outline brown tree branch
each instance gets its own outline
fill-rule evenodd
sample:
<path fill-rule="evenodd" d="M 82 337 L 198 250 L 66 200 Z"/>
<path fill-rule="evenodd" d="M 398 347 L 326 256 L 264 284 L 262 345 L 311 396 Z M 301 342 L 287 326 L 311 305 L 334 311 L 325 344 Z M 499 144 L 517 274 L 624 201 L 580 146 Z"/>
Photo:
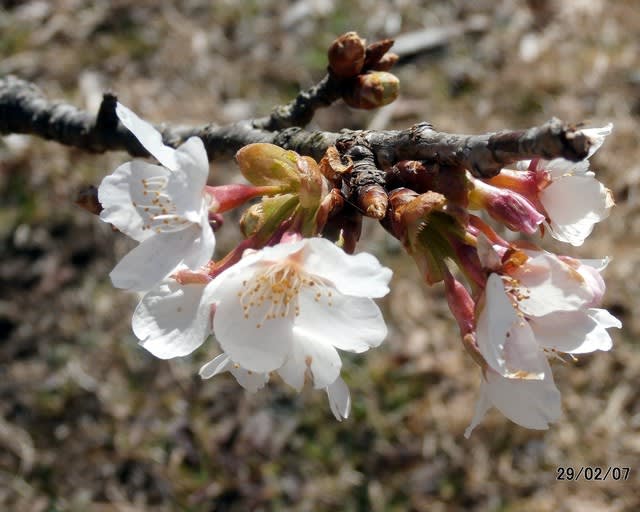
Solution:
<path fill-rule="evenodd" d="M 556 119 L 528 130 L 508 131 L 478 135 L 462 135 L 438 132 L 425 122 L 405 130 L 393 131 L 361 131 L 345 130 L 338 133 L 305 130 L 296 126 L 272 130 L 264 128 L 287 123 L 277 114 L 267 120 L 249 120 L 221 126 L 210 124 L 198 127 L 180 126 L 165 124 L 157 126 L 166 144 L 175 147 L 192 135 L 203 138 L 210 159 L 232 158 L 236 151 L 247 144 L 258 142 L 269 142 L 319 160 L 329 146 L 336 145 L 342 155 L 356 144 L 368 146 L 374 155 L 377 168 L 385 169 L 402 160 L 417 160 L 455 167 L 463 166 L 479 177 L 493 176 L 503 167 L 518 161 L 538 157 L 549 159 L 559 157 L 577 161 L 587 156 L 591 141 L 573 126 L 567 125 Z M 0 134 L 20 133 L 33 135 L 92 152 L 123 150 L 134 156 L 149 155 L 131 133 L 115 120 L 116 96 L 106 93 L 98 115 L 94 115 L 62 102 L 52 102 L 33 84 L 13 76 L 0 78 Z M 301 94 L 310 95 L 313 88 Z M 319 86 L 318 91 L 325 93 L 323 86 Z"/>

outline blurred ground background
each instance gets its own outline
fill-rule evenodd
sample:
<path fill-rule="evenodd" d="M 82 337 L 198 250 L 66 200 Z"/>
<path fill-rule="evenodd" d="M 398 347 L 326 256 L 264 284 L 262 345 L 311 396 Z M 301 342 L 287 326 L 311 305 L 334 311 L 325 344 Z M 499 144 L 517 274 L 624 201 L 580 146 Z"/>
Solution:
<path fill-rule="evenodd" d="M 228 376 L 201 382 L 196 369 L 216 352 L 212 342 L 187 359 L 168 362 L 156 360 L 137 346 L 129 324 L 136 298 L 112 289 L 107 274 L 131 244 L 72 203 L 79 186 L 98 181 L 128 157 L 123 153 L 94 156 L 29 137 L 8 137 L 0 140 L 0 509 L 10 511 L 458 511 L 640 511 L 640 401 L 636 388 L 640 371 L 638 296 L 640 288 L 640 146 L 637 139 L 640 110 L 640 12 L 635 1 L 575 0 L 430 1 L 320 0 L 242 2 L 197 0 L 181 1 L 0 1 L 0 75 L 11 73 L 36 82 L 51 97 L 96 110 L 103 89 L 114 90 L 123 102 L 151 121 L 184 123 L 225 122 L 263 114 L 324 75 L 326 46 L 340 33 L 353 29 L 369 39 L 400 36 L 404 56 L 396 71 L 402 83 L 401 99 L 381 113 L 355 112 L 338 103 L 316 117 L 314 126 L 329 130 L 351 127 L 402 128 L 426 119 L 442 130 L 470 133 L 535 125 L 553 117 L 599 126 L 613 121 L 615 129 L 591 165 L 613 192 L 619 205 L 582 248 L 561 247 L 573 256 L 614 258 L 605 274 L 608 284 L 606 304 L 624 323 L 611 352 L 586 355 L 574 364 L 553 363 L 557 384 L 563 395 L 564 418 L 547 432 L 520 429 L 494 410 L 467 441 L 462 437 L 475 405 L 480 373 L 461 348 L 440 287 L 423 287 L 411 263 L 376 225 L 369 226 L 363 245 L 395 269 L 392 295 L 382 302 L 391 330 L 386 344 L 364 357 L 346 358 L 344 373 L 354 399 L 351 419 L 336 423 L 321 391 L 296 395 L 279 382 L 251 397 Z M 559 466 L 631 467 L 628 482 L 556 482 Z M 223 184 L 236 174 L 232 163 L 214 163 L 210 182 Z M 219 248 L 231 248 L 235 234 L 231 229 L 220 234 Z M 406 34 L 425 30 L 412 39 Z"/>

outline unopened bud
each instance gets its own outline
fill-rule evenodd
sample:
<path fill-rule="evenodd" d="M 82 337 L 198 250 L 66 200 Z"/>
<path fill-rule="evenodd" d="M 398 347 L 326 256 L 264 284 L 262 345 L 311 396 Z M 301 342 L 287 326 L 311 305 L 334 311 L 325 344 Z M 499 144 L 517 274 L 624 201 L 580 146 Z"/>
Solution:
<path fill-rule="evenodd" d="M 383 219 L 385 217 L 388 205 L 388 196 L 383 187 L 377 184 L 369 184 L 359 189 L 358 196 L 358 205 L 362 210 L 366 216 L 379 220 Z"/>
<path fill-rule="evenodd" d="M 392 102 L 398 97 L 399 91 L 399 79 L 394 75 L 390 73 L 381 71 L 375 71 L 360 75 L 355 79 L 353 85 L 343 95 L 343 99 L 346 104 L 354 108 L 363 109 L 374 109 L 388 104 Z"/>
<path fill-rule="evenodd" d="M 470 209 L 485 209 L 490 216 L 497 221 L 502 223 L 512 230 L 532 234 L 536 233 L 540 224 L 546 219 L 525 197 L 517 193 L 492 186 L 480 180 L 471 177 L 472 188 L 469 193 Z"/>
<path fill-rule="evenodd" d="M 445 269 L 444 275 L 445 295 L 450 309 L 458 325 L 460 331 L 461 337 L 474 332 L 475 326 L 475 303 L 468 291 L 459 281 L 455 279 L 448 269 Z"/>
<path fill-rule="evenodd" d="M 275 145 L 267 143 L 254 143 L 243 147 L 236 154 L 236 159 L 243 175 L 252 184 L 258 186 L 282 186 L 288 191 L 297 190 L 300 180 L 297 164 L 299 155 L 293 151 L 289 151 Z"/>
<path fill-rule="evenodd" d="M 365 55 L 366 41 L 359 36 L 356 32 L 347 32 L 339 37 L 333 42 L 328 51 L 329 68 L 333 74 L 339 78 L 351 78 L 357 76 L 362 70 L 365 60 Z"/>

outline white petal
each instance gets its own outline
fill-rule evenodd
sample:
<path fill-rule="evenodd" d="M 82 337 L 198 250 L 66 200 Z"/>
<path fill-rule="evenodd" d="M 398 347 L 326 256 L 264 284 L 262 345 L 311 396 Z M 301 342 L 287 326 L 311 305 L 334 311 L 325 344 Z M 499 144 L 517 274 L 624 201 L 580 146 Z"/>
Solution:
<path fill-rule="evenodd" d="M 469 426 L 465 431 L 464 436 L 468 439 L 473 431 L 480 423 L 486 414 L 486 413 L 492 406 L 491 402 L 488 395 L 487 384 L 483 377 L 481 381 L 478 400 L 477 399 L 474 415 Z"/>
<path fill-rule="evenodd" d="M 349 390 L 342 378 L 338 378 L 335 382 L 328 386 L 326 390 L 331 410 L 338 421 L 342 421 L 342 419 L 347 419 L 350 413 L 351 401 Z"/>
<path fill-rule="evenodd" d="M 342 294 L 364 297 L 378 298 L 386 295 L 389 291 L 388 284 L 391 278 L 392 272 L 389 268 L 383 267 L 373 255 L 366 253 L 361 253 L 354 255 L 349 255 L 327 239 L 319 238 L 306 239 L 310 251 L 305 261 L 305 268 L 312 273 L 330 281 Z"/>
<path fill-rule="evenodd" d="M 191 137 L 175 151 L 179 167 L 173 174 L 168 187 L 169 192 L 179 212 L 186 215 L 190 212 L 198 215 L 203 195 L 203 190 L 206 184 L 209 172 L 209 164 L 205 148 L 201 139 L 197 137 Z"/>
<path fill-rule="evenodd" d="M 206 363 L 200 368 L 199 373 L 200 377 L 204 379 L 208 379 L 213 377 L 226 371 L 231 371 L 229 370 L 233 367 L 233 363 L 229 356 L 223 353 L 219 355 L 212 360 Z"/>
<path fill-rule="evenodd" d="M 112 271 L 110 275 L 114 287 L 137 291 L 146 291 L 151 289 L 178 266 L 191 246 L 200 235 L 199 226 L 191 226 L 181 231 L 155 234 L 141 243 L 124 257 Z"/>
<path fill-rule="evenodd" d="M 502 261 L 500 256 L 484 233 L 479 233 L 477 240 L 477 253 L 481 264 L 484 269 L 493 270 L 497 270 L 501 267 Z"/>
<path fill-rule="evenodd" d="M 504 377 L 520 379 L 541 379 L 544 374 L 544 367 L 546 360 L 539 347 L 527 322 L 518 316 L 506 294 L 502 280 L 497 274 L 491 274 L 487 282 L 485 308 L 480 312 L 477 325 L 477 341 L 481 353 L 489 365 L 497 372 Z"/>
<path fill-rule="evenodd" d="M 507 335 L 507 339 L 504 345 L 504 353 L 505 366 L 501 373 L 504 377 L 519 379 L 540 379 L 544 378 L 544 370 L 546 363 L 546 359 L 540 347 L 528 322 L 521 319 L 514 325 Z"/>
<path fill-rule="evenodd" d="M 589 158 L 601 147 L 604 142 L 605 138 L 611 133 L 614 125 L 610 123 L 602 127 L 598 128 L 582 129 L 584 130 L 579 131 L 590 138 L 592 143 L 587 158 Z"/>
<path fill-rule="evenodd" d="M 318 332 L 305 330 L 294 327 L 294 339 L 291 349 L 285 362 L 278 372 L 285 382 L 299 391 L 303 388 L 307 372 L 309 372 L 315 388 L 324 388 L 338 378 L 341 367 L 341 361 L 337 352 L 331 343 L 318 337 Z"/>
<path fill-rule="evenodd" d="M 188 355 L 201 345 L 208 335 L 208 323 L 210 311 L 209 307 L 200 303 L 204 286 L 195 284 L 183 286 L 172 280 L 167 280 L 146 294 L 139 303 L 133 315 L 132 325 L 134 333 L 141 341 L 141 345 L 155 356 L 164 359 Z"/>
<path fill-rule="evenodd" d="M 621 328 L 621 322 L 606 310 L 593 308 L 585 311 L 559 312 L 537 318 L 531 319 L 531 324 L 538 342 L 544 347 L 566 353 L 578 354 L 592 352 L 598 350 L 609 351 L 612 346 L 611 338 L 606 329 L 612 327 Z"/>
<path fill-rule="evenodd" d="M 152 235 L 153 231 L 141 229 L 145 221 L 134 204 L 144 204 L 146 200 L 143 195 L 142 179 L 168 175 L 168 171 L 162 167 L 149 164 L 142 161 L 132 161 L 119 166 L 113 173 L 105 177 L 98 189 L 98 199 L 103 207 L 100 217 L 104 221 L 112 224 L 119 230 L 135 240 L 141 241 Z"/>
<path fill-rule="evenodd" d="M 498 274 L 492 273 L 488 277 L 485 293 L 485 303 L 477 318 L 477 341 L 480 352 L 489 365 L 496 371 L 502 373 L 505 367 L 504 350 L 504 345 L 507 339 L 507 335 L 519 320 L 516 312 L 506 293 L 502 279 Z"/>
<path fill-rule="evenodd" d="M 607 267 L 611 260 L 611 258 L 607 256 L 607 257 L 599 259 L 581 259 L 579 260 L 581 264 L 587 266 L 591 267 L 595 269 L 599 272 L 601 272 Z"/>
<path fill-rule="evenodd" d="M 132 111 L 119 102 L 116 107 L 116 113 L 122 124 L 131 131 L 147 151 L 152 155 L 164 166 L 171 170 L 176 170 L 179 166 L 174 149 L 167 146 L 162 142 L 162 135 L 149 123 L 141 119 Z"/>
<path fill-rule="evenodd" d="M 315 297 L 307 290 L 299 296 L 300 313 L 294 322 L 296 330 L 307 333 L 318 340 L 342 350 L 359 353 L 380 345 L 387 335 L 387 328 L 379 308 L 371 299 L 346 296 L 335 291 L 330 299 L 332 305 L 328 307 L 326 297 L 322 297 L 319 302 L 315 302 Z"/>
<path fill-rule="evenodd" d="M 592 231 L 595 224 L 608 216 L 613 203 L 611 193 L 604 185 L 594 178 L 589 176 L 567 176 L 555 180 L 547 187 L 540 192 L 540 199 L 551 221 L 550 224 L 554 238 L 578 246 L 582 244 L 586 238 Z"/>
<path fill-rule="evenodd" d="M 255 393 L 260 389 L 264 388 L 265 384 L 268 382 L 269 378 L 268 374 L 249 371 L 239 366 L 233 365 L 229 371 L 235 378 L 238 383 L 246 390 L 251 393 Z"/>
<path fill-rule="evenodd" d="M 263 388 L 269 379 L 267 374 L 251 372 L 246 370 L 233 362 L 227 354 L 221 354 L 201 367 L 199 374 L 203 378 L 210 378 L 223 372 L 228 371 L 233 375 L 238 383 L 249 392 L 254 393 Z"/>
<path fill-rule="evenodd" d="M 486 393 L 491 404 L 512 421 L 527 428 L 536 429 L 547 429 L 549 424 L 556 421 L 562 413 L 560 394 L 555 385 L 549 364 L 545 360 L 544 380 L 507 379 L 491 371 L 486 371 Z"/>
<path fill-rule="evenodd" d="M 188 249 L 184 256 L 184 264 L 191 269 L 195 270 L 209 262 L 213 255 L 215 248 L 215 235 L 208 221 L 208 215 L 207 211 L 202 211 L 202 220 L 198 227 L 201 230 L 198 237 L 194 241 L 192 245 Z"/>
<path fill-rule="evenodd" d="M 281 367 L 290 350 L 293 338 L 292 331 L 292 321 L 290 317 L 270 319 L 265 319 L 271 306 L 267 300 L 261 305 L 255 305 L 248 310 L 248 318 L 245 318 L 243 308 L 238 293 L 244 292 L 243 281 L 247 279 L 247 274 L 231 272 L 221 274 L 213 280 L 219 282 L 210 289 L 218 302 L 214 319 L 214 333 L 223 350 L 236 362 L 248 370 L 256 372 L 269 372 Z"/>
<path fill-rule="evenodd" d="M 585 159 L 577 162 L 570 161 L 562 158 L 558 158 L 550 161 L 541 161 L 537 168 L 548 172 L 550 177 L 554 180 L 564 176 L 569 176 L 573 175 L 578 176 L 583 175 L 589 172 L 589 161 Z"/>
<path fill-rule="evenodd" d="M 542 316 L 557 311 L 568 311 L 580 309 L 589 305 L 594 297 L 594 292 L 581 274 L 551 253 L 542 252 L 528 260 L 526 264 L 514 271 L 512 276 L 518 280 L 524 290 L 528 293 L 528 297 L 519 299 L 518 308 L 525 314 L 529 316 Z"/>

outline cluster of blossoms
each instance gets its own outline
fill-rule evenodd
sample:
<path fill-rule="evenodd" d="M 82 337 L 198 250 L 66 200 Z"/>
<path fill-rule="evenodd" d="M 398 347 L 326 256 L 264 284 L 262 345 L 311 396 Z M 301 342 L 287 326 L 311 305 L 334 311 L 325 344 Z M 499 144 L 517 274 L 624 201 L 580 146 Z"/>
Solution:
<path fill-rule="evenodd" d="M 341 181 L 351 168 L 338 162 L 330 151 L 321 163 L 269 144 L 252 144 L 238 151 L 237 162 L 249 185 L 207 186 L 209 163 L 202 140 L 193 137 L 176 149 L 165 146 L 158 131 L 120 104 L 115 113 L 160 165 L 135 160 L 119 167 L 98 187 L 103 219 L 139 243 L 110 273 L 114 286 L 143 294 L 133 316 L 133 330 L 143 347 L 161 359 L 190 355 L 213 334 L 222 352 L 199 370 L 204 379 L 229 371 L 244 388 L 255 393 L 275 374 L 298 391 L 307 383 L 326 391 L 332 412 L 340 420 L 349 416 L 350 393 L 341 377 L 340 350 L 359 354 L 382 343 L 388 333 L 380 311 L 373 299 L 387 295 L 391 272 L 368 253 L 353 254 L 362 219 L 341 195 Z M 621 326 L 619 321 L 600 307 L 605 289 L 600 273 L 609 260 L 580 260 L 547 252 L 530 243 L 505 241 L 475 210 L 481 210 L 510 229 L 530 235 L 545 229 L 555 238 L 578 247 L 614 205 L 610 194 L 589 169 L 588 159 L 575 163 L 563 160 L 519 162 L 517 170 L 503 170 L 491 179 L 479 179 L 463 168 L 431 168 L 423 162 L 403 161 L 388 169 L 388 207 L 381 224 L 402 242 L 429 284 L 443 281 L 448 303 L 459 327 L 463 344 L 481 369 L 481 395 L 467 436 L 492 405 L 517 424 L 536 429 L 546 429 L 561 413 L 560 398 L 546 357 L 609 350 L 612 342 L 606 328 Z M 215 237 L 212 227 L 219 224 L 223 213 L 257 198 L 240 219 L 244 240 L 225 257 L 214 261 Z M 603 142 L 611 127 L 582 131 L 591 141 L 590 157 Z"/>

